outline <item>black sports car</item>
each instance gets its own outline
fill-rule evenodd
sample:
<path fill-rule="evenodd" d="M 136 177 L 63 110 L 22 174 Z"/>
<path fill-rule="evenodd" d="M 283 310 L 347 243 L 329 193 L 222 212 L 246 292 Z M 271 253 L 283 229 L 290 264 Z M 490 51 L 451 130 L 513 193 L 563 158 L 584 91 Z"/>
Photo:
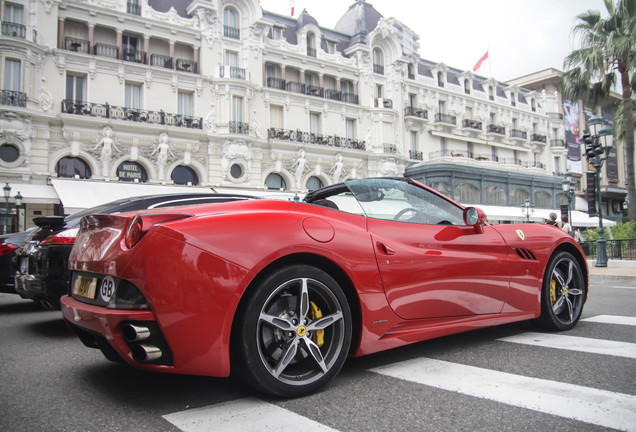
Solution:
<path fill-rule="evenodd" d="M 17 268 L 17 252 L 20 247 L 26 238 L 35 228 L 30 228 L 24 231 L 6 234 L 0 236 L 0 292 L 7 293 L 15 293 L 15 275 Z"/>
<path fill-rule="evenodd" d="M 69 280 L 68 259 L 80 226 L 80 221 L 83 216 L 96 213 L 108 214 L 155 208 L 233 201 L 253 198 L 248 196 L 211 193 L 207 194 L 193 193 L 187 194 L 155 195 L 122 199 L 88 209 L 69 216 L 51 216 L 36 218 L 32 221 L 39 227 L 28 235 L 17 252 L 18 258 L 18 267 L 15 276 L 15 292 L 24 298 L 31 299 L 46 309 L 60 309 L 60 297 L 68 292 Z"/>

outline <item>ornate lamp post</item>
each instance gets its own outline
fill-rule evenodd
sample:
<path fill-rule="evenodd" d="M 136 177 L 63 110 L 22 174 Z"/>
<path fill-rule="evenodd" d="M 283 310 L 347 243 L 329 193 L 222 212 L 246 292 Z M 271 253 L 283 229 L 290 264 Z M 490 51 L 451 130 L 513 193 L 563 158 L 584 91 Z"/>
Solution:
<path fill-rule="evenodd" d="M 583 136 L 583 141 L 585 144 L 586 155 L 588 162 L 592 164 L 595 169 L 595 185 L 597 197 L 599 225 L 597 245 L 598 243 L 598 253 L 596 267 L 607 267 L 607 262 L 606 239 L 604 233 L 602 207 L 602 199 L 600 177 L 602 167 L 609 154 L 609 150 L 612 146 L 613 142 L 613 129 L 607 125 L 602 126 L 603 120 L 593 114 L 589 121 L 592 134 Z"/>
<path fill-rule="evenodd" d="M 572 173 L 568 170 L 564 175 L 564 179 L 562 182 L 562 188 L 565 193 L 567 197 L 568 203 L 568 219 L 570 224 L 572 225 L 571 208 L 571 204 L 575 194 L 576 181 L 572 180 Z"/>
<path fill-rule="evenodd" d="M 18 192 L 14 198 L 15 198 L 15 203 L 17 218 L 17 224 L 16 231 L 23 231 L 24 227 L 21 224 L 22 220 L 22 216 L 21 212 L 23 201 L 23 197 L 19 191 Z"/>
<path fill-rule="evenodd" d="M 6 234 L 8 230 L 9 207 L 9 198 L 11 191 L 11 187 L 10 187 L 7 182 L 3 188 L 3 189 L 5 200 L 4 222 L 3 227 L 3 234 Z"/>
<path fill-rule="evenodd" d="M 526 199 L 524 204 L 521 205 L 521 210 L 522 214 L 525 214 L 526 218 L 526 223 L 530 223 L 530 216 L 534 213 L 535 207 L 534 209 L 534 205 L 531 205 L 530 200 Z"/>

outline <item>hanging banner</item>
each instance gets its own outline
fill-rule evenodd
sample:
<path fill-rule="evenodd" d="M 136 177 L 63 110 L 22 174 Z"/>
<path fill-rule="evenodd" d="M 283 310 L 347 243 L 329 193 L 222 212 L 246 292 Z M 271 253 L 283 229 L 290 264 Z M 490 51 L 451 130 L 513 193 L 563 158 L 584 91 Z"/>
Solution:
<path fill-rule="evenodd" d="M 567 168 L 570 172 L 582 174 L 582 168 L 581 153 L 579 139 L 580 134 L 579 131 L 580 117 L 578 104 L 565 99 L 563 103 L 565 118 L 565 124 L 566 146 L 568 150 L 567 157 Z"/>

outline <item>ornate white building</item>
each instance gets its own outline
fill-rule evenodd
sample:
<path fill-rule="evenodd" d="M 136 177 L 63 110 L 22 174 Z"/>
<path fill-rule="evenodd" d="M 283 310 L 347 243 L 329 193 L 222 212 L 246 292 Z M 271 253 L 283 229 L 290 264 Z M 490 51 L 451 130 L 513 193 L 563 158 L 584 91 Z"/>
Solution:
<path fill-rule="evenodd" d="M 369 176 L 402 176 L 406 171 L 462 202 L 496 205 L 517 205 L 529 198 L 537 207 L 554 208 L 563 201 L 558 174 L 565 171 L 562 110 L 554 94 L 531 91 L 420 58 L 417 36 L 396 19 L 384 17 L 364 0 L 355 1 L 333 29 L 322 28 L 305 10 L 297 19 L 263 11 L 257 0 L 2 0 L 2 104 L 0 108 L 0 180 L 11 186 L 10 203 L 18 190 L 25 199 L 27 225 L 33 216 L 83 207 L 71 193 L 91 181 L 97 189 L 107 183 L 111 192 L 100 192 L 99 200 L 150 192 L 152 184 L 167 192 L 178 190 L 231 190 L 246 193 L 287 192 L 290 196 L 347 179 Z"/>

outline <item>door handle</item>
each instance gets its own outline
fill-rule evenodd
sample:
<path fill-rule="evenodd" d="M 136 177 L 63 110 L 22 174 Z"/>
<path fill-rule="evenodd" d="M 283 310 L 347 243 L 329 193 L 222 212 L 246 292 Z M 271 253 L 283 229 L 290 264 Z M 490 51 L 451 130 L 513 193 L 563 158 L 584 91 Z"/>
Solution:
<path fill-rule="evenodd" d="M 381 242 L 377 242 L 376 244 L 379 252 L 386 255 L 393 255 L 397 252 L 395 250 L 389 247 L 385 244 Z"/>

